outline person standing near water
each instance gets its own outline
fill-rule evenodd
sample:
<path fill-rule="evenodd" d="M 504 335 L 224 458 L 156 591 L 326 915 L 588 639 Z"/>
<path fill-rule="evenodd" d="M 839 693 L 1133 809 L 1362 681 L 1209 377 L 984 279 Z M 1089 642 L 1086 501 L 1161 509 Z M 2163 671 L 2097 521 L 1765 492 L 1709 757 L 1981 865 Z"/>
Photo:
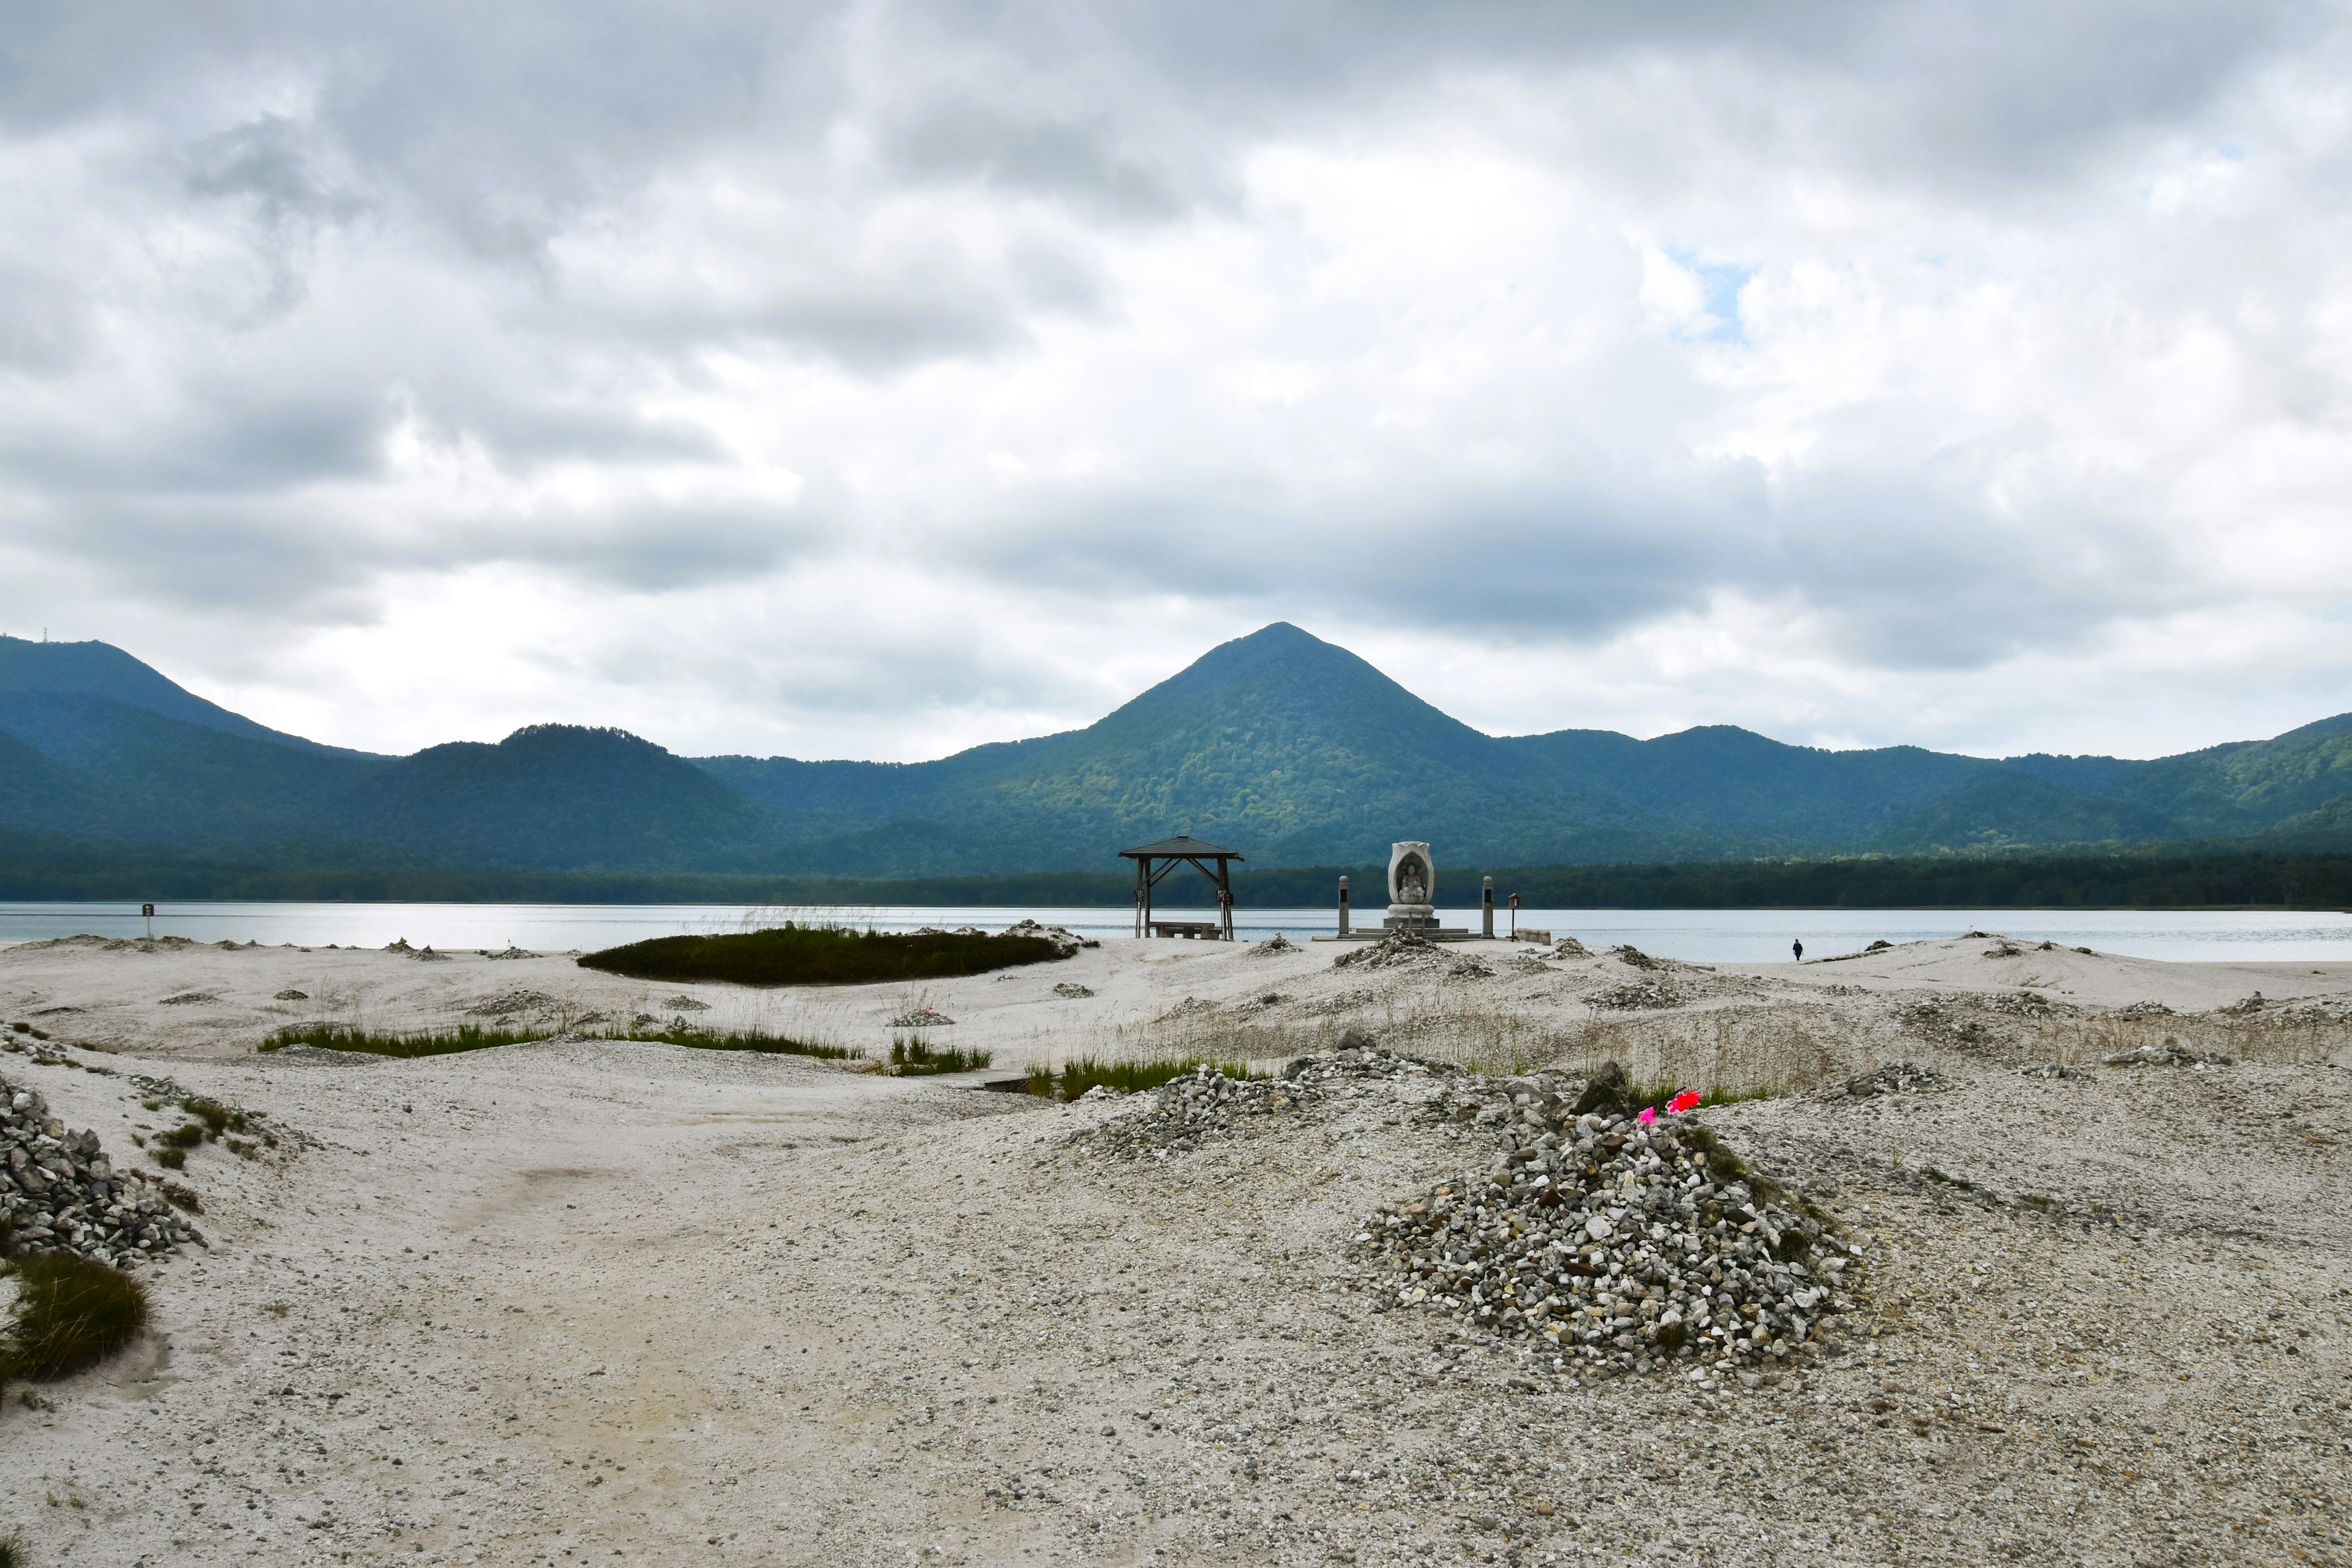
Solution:
<path fill-rule="evenodd" d="M 1792 952 L 1795 962 L 1801 963 L 1803 952 L 1803 946 L 1801 939 L 1792 940 Z"/>

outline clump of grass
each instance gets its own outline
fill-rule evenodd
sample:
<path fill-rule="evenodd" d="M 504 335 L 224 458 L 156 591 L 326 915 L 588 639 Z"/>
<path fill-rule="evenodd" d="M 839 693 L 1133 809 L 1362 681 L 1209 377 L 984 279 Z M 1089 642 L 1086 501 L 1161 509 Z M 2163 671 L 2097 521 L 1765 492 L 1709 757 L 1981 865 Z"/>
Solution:
<path fill-rule="evenodd" d="M 1073 1100 L 1101 1085 L 1124 1094 L 1150 1090 L 1208 1065 L 1230 1079 L 1245 1080 L 1270 1075 L 1253 1071 L 1247 1061 L 1205 1061 L 1196 1057 L 1155 1060 L 1104 1060 L 1088 1056 L 1066 1060 L 1057 1070 L 1050 1064 L 1031 1067 L 1028 1073 L 1028 1092 L 1042 1097 Z"/>
<path fill-rule="evenodd" d="M 167 1147 L 184 1150 L 195 1148 L 206 1140 L 207 1130 L 203 1122 L 192 1121 L 157 1135 L 155 1142 Z"/>
<path fill-rule="evenodd" d="M 205 1099 L 193 1097 L 180 1101 L 181 1108 L 203 1125 L 207 1139 L 215 1139 L 226 1131 L 246 1131 L 249 1126 L 249 1118 L 244 1110 Z"/>
<path fill-rule="evenodd" d="M 779 928 L 730 934 L 656 938 L 588 954 L 577 961 L 583 967 L 644 979 L 665 981 L 716 981 L 759 986 L 819 984 L 865 984 L 954 977 L 1059 959 L 1066 955 L 1054 942 L 1042 937 L 947 933 L 889 933 L 788 922 Z"/>
<path fill-rule="evenodd" d="M 459 1025 L 454 1028 L 402 1033 L 381 1033 L 349 1025 L 318 1024 L 281 1029 L 257 1047 L 267 1053 L 297 1045 L 408 1059 L 538 1042 L 551 1037 L 546 1030 L 513 1030 Z M 864 1050 L 753 1030 L 714 1032 L 675 1028 L 597 1031 L 589 1037 L 649 1041 L 692 1048 L 794 1055 L 829 1060 L 862 1059 Z"/>
<path fill-rule="evenodd" d="M 863 1047 L 845 1047 L 771 1034 L 759 1030 L 709 1032 L 691 1029 L 668 1028 L 657 1031 L 633 1030 L 616 1037 L 665 1043 L 687 1048 L 793 1055 L 828 1060 L 864 1059 Z"/>
<path fill-rule="evenodd" d="M 0 1537 L 0 1568 L 23 1568 L 25 1561 L 21 1538 L 14 1533 L 5 1537 Z"/>
<path fill-rule="evenodd" d="M 41 1379 L 62 1376 L 92 1365 L 117 1352 L 147 1327 L 152 1311 L 143 1285 L 123 1271 L 66 1253 L 51 1253 L 14 1260 L 8 1267 L 17 1279 L 18 1300 L 6 1346 L 0 1352 L 0 1381 L 17 1377 Z"/>
<path fill-rule="evenodd" d="M 415 1058 L 533 1042 L 547 1037 L 545 1031 L 520 1031 L 458 1025 L 455 1028 L 408 1033 L 379 1033 L 351 1025 L 317 1023 L 279 1029 L 258 1047 L 266 1053 L 297 1046 L 404 1058 Z"/>
<path fill-rule="evenodd" d="M 992 1052 L 983 1048 L 934 1047 L 919 1036 L 894 1036 L 889 1050 L 890 1071 L 900 1076 L 935 1075 L 987 1068 L 992 1059 Z"/>

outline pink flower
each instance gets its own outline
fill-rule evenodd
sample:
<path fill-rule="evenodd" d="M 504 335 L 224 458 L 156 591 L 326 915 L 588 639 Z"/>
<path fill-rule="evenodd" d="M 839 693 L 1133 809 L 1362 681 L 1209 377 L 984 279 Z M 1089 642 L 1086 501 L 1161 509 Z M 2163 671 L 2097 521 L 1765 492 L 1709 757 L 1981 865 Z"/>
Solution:
<path fill-rule="evenodd" d="M 1658 1114 L 1654 1107 L 1644 1107 L 1637 1115 L 1636 1120 L 1639 1124 L 1647 1126 L 1654 1122 Z"/>
<path fill-rule="evenodd" d="M 1679 1093 L 1669 1101 L 1667 1108 L 1670 1113 L 1680 1114 L 1696 1109 L 1702 1100 L 1699 1091 L 1686 1089 Z"/>

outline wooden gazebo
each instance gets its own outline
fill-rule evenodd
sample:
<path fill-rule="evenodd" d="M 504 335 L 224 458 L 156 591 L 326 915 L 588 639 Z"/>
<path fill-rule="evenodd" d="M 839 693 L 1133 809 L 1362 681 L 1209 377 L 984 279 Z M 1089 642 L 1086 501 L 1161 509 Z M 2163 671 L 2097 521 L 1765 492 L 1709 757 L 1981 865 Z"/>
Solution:
<path fill-rule="evenodd" d="M 1233 904 L 1228 863 L 1244 859 L 1241 854 L 1181 835 L 1173 838 L 1120 851 L 1120 857 L 1137 862 L 1138 877 L 1135 895 L 1137 936 L 1234 940 Z M 1216 889 L 1219 918 L 1215 922 L 1156 921 L 1152 917 L 1152 889 L 1160 879 L 1182 865 L 1189 865 L 1210 879 Z"/>

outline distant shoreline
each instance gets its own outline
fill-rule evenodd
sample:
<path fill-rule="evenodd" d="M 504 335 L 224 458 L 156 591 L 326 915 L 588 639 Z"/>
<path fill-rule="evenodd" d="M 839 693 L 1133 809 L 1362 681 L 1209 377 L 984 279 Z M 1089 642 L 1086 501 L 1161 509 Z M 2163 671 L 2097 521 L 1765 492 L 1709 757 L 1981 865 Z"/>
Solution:
<path fill-rule="evenodd" d="M 1475 909 L 1481 878 L 1492 875 L 1500 908 L 1516 892 L 1528 908 L 1593 910 L 2109 910 L 2341 912 L 2352 909 L 2352 855 L 2121 852 L 1967 857 L 1871 858 L 1486 868 L 1439 866 L 1439 902 Z M 906 879 L 682 872 L 453 868 L 425 865 L 289 865 L 109 846 L 79 845 L 0 856 L 0 902 L 272 902 L 601 905 L 739 904 L 825 908 L 873 906 L 1126 908 L 1131 900 L 1131 872 L 1054 871 Z M 1248 868 L 1233 878 L 1237 908 L 1298 909 L 1332 906 L 1339 877 L 1347 875 L 1360 912 L 1386 903 L 1381 866 Z M 1186 872 L 1164 885 L 1160 902 L 1170 907 L 1208 902 L 1205 885 Z"/>

